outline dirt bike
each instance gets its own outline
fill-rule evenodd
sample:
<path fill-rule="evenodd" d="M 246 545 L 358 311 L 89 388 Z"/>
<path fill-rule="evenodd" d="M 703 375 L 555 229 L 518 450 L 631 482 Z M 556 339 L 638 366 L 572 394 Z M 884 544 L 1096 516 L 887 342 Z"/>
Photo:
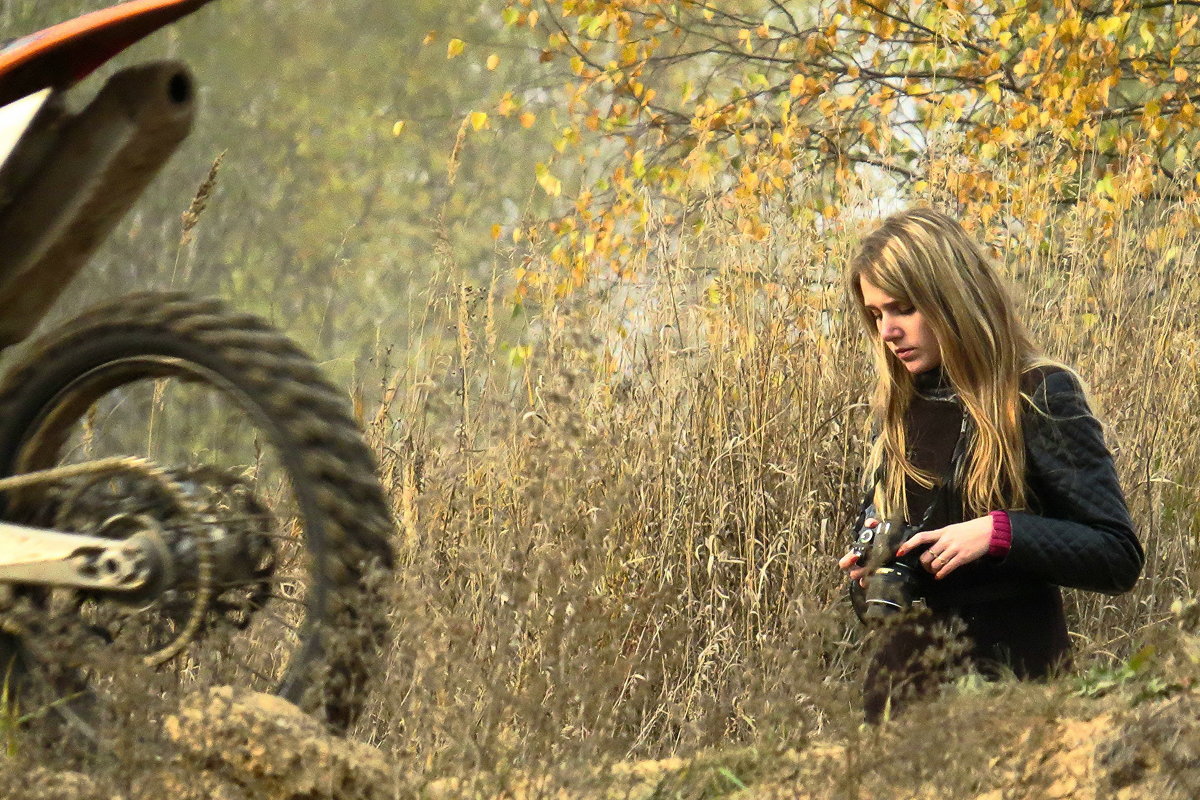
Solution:
<path fill-rule="evenodd" d="M 343 394 L 324 380 L 312 360 L 269 324 L 212 300 L 148 291 L 96 308 L 27 345 L 0 385 L 0 684 L 8 713 L 22 719 L 53 711 L 85 731 L 94 729 L 95 696 L 123 677 L 84 657 L 67 658 L 68 642 L 83 641 L 144 672 L 135 679 L 159 694 L 213 684 L 231 684 L 274 693 L 322 713 L 335 728 L 347 725 L 359 707 L 370 645 L 381 628 L 381 610 L 369 597 L 374 569 L 390 567 L 391 515 L 373 460 Z M 0 53 L 0 350 L 23 342 L 187 134 L 195 111 L 193 77 L 181 62 L 146 63 L 119 71 L 77 112 L 64 99 L 70 88 L 132 43 L 208 4 L 212 0 L 134 0 L 25 36 Z"/>

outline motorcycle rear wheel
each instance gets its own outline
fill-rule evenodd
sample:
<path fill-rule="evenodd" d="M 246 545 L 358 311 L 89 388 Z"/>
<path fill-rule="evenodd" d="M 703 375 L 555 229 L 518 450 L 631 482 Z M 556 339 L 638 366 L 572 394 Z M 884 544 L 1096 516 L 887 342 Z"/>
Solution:
<path fill-rule="evenodd" d="M 151 291 L 92 310 L 34 343 L 0 386 L 0 478 L 116 455 L 146 457 L 206 506 L 201 519 L 187 519 L 153 499 L 154 487 L 139 485 L 137 476 L 105 477 L 63 490 L 22 489 L 2 498 L 5 519 L 30 524 L 100 528 L 132 510 L 149 513 L 178 540 L 218 527 L 250 541 L 248 577 L 215 586 L 210 599 L 185 589 L 133 604 L 112 596 L 17 587 L 15 595 L 29 598 L 47 615 L 74 614 L 96 641 L 151 653 L 168 642 L 181 642 L 168 663 L 146 668 L 160 694 L 225 683 L 275 693 L 323 716 L 333 729 L 346 728 L 360 709 L 372 652 L 379 646 L 385 611 L 377 596 L 379 570 L 391 566 L 389 505 L 377 476 L 375 463 L 343 394 L 326 382 L 310 358 L 261 319 L 227 310 L 219 301 Z M 86 681 L 88 695 L 102 692 L 104 669 L 90 665 L 85 676 L 47 678 L 35 703 L 57 708 L 81 728 L 91 724 L 60 698 Z M 26 673 L 54 675 L 28 648 L 19 645 Z M 190 614 L 199 621 L 190 631 L 182 619 Z"/>

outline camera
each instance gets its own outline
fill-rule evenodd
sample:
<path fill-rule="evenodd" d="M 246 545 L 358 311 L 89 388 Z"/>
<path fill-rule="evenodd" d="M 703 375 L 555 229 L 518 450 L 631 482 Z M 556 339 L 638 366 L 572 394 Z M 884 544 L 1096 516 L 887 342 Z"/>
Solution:
<path fill-rule="evenodd" d="M 919 551 L 913 551 L 900 558 L 895 555 L 901 544 L 916 533 L 917 529 L 902 520 L 890 520 L 879 523 L 873 528 L 862 525 L 850 550 L 857 556 L 857 565 L 868 569 L 866 588 L 860 590 L 856 582 L 852 582 L 851 591 L 856 611 L 864 623 L 877 624 L 908 611 L 916 604 L 924 604 L 922 586 L 925 577 L 919 561 Z"/>

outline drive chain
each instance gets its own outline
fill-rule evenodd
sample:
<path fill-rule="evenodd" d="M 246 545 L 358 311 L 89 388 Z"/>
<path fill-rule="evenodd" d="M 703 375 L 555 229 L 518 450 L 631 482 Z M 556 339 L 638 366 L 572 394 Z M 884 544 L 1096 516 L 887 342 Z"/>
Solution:
<path fill-rule="evenodd" d="M 122 472 L 131 472 L 154 483 L 187 518 L 198 515 L 193 514 L 194 504 L 183 487 L 164 470 L 147 459 L 135 457 L 114 457 L 61 466 L 0 479 L 0 493 L 44 486 L 78 478 L 96 478 Z M 143 663 L 149 666 L 156 666 L 173 658 L 181 652 L 199 631 L 214 593 L 213 576 L 214 569 L 212 544 L 206 532 L 194 538 L 197 566 L 196 586 L 188 617 L 178 634 L 164 646 L 142 656 Z M 17 636 L 28 635 L 28 626 L 9 610 L 0 608 L 0 630 Z"/>
<path fill-rule="evenodd" d="M 254 315 L 231 311 L 221 301 L 175 292 L 144 292 L 123 297 L 120 303 L 91 311 L 65 324 L 55 335 L 56 341 L 70 341 L 75 332 L 94 334 L 105 329 L 157 329 L 189 337 L 241 368 L 242 373 L 262 392 L 256 396 L 267 407 L 272 421 L 304 444 L 303 479 L 324 489 L 316 497 L 330 523 L 326 532 L 328 551 L 335 556 L 328 565 L 334 585 L 353 583 L 373 557 L 390 567 L 392 558 L 388 542 L 392 528 L 390 506 L 379 488 L 374 458 L 353 420 L 345 395 L 326 381 L 313 360 L 288 338 Z M 30 364 L 55 356 L 49 351 L 31 356 Z M 3 383 L 10 386 L 23 380 L 19 370 Z"/>

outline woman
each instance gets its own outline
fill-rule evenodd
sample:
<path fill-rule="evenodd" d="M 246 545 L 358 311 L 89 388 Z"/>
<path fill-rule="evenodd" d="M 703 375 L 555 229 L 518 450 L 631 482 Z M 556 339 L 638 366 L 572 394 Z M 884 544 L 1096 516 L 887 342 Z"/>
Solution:
<path fill-rule="evenodd" d="M 1144 560 L 1102 432 L 1073 371 L 1042 356 L 1014 314 L 1013 303 L 987 258 L 956 221 L 934 210 L 919 208 L 892 215 L 864 239 L 847 272 L 846 292 L 859 311 L 874 353 L 877 373 L 873 410 L 878 433 L 866 465 L 873 482 L 860 521 L 871 528 L 881 519 L 902 518 L 920 530 L 905 541 L 896 556 L 919 557 L 919 591 L 929 611 L 926 617 L 962 629 L 969 660 L 989 675 L 1009 669 L 1021 678 L 1041 678 L 1066 662 L 1070 647 L 1059 586 L 1117 594 L 1133 587 Z M 864 696 L 868 719 L 877 720 L 904 690 L 920 692 L 936 684 L 926 649 L 931 641 L 908 617 L 909 622 L 886 630 L 867 672 Z M 871 578 L 850 552 L 839 561 L 857 589 Z"/>

